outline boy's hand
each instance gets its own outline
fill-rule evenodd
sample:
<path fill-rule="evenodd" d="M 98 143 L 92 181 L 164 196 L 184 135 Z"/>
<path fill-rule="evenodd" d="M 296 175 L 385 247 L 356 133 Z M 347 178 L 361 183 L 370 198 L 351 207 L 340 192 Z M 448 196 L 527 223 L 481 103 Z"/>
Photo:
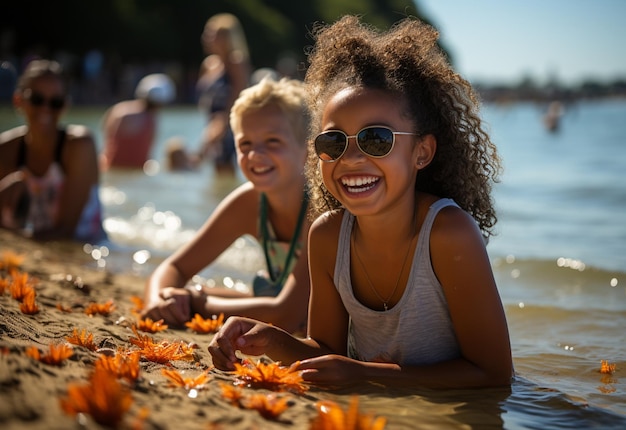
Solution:
<path fill-rule="evenodd" d="M 184 327 L 184 324 L 191 319 L 191 294 L 188 290 L 181 288 L 164 288 L 159 295 L 161 300 L 152 304 L 148 304 L 142 314 L 142 318 L 149 318 L 156 321 L 163 319 L 166 324 L 178 327 Z"/>

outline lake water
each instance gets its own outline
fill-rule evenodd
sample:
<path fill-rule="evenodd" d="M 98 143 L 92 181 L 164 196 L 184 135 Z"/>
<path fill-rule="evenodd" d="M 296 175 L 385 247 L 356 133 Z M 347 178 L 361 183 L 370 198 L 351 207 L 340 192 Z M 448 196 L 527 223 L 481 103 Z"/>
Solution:
<path fill-rule="evenodd" d="M 531 104 L 485 105 L 484 117 L 503 158 L 505 171 L 494 192 L 499 215 L 498 235 L 487 245 L 508 319 L 517 378 L 510 390 L 460 390 L 411 393 L 374 391 L 362 394 L 362 408 L 389 416 L 389 428 L 626 428 L 626 101 L 581 102 L 567 107 L 559 130 L 551 134 L 540 123 L 544 107 Z M 147 171 L 103 173 L 101 196 L 105 206 L 105 226 L 112 241 L 105 246 L 88 249 L 94 257 L 94 266 L 103 270 L 133 272 L 146 276 L 162 259 L 190 239 L 219 201 L 243 179 L 218 177 L 209 165 L 190 173 L 170 173 L 163 168 L 165 138 L 180 135 L 191 148 L 195 148 L 204 120 L 195 107 L 173 107 L 162 110 L 159 138 L 153 153 L 155 161 Z M 246 285 L 263 262 L 259 248 L 248 237 L 236 243 L 214 264 L 200 275 Z M 101 145 L 99 122 L 104 109 L 75 107 L 66 117 L 66 122 L 81 123 L 91 127 Z M 22 123 L 10 106 L 0 107 L 0 131 Z M 618 366 L 612 375 L 600 373 L 601 359 Z M 329 393 L 329 397 L 347 405 L 348 393 Z"/>

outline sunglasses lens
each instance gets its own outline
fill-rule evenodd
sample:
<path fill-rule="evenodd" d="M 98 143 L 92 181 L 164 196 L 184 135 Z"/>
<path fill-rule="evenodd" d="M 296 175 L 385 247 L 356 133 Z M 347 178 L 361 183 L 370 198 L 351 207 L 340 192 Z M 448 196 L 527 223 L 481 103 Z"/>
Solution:
<path fill-rule="evenodd" d="M 59 110 L 63 108 L 65 104 L 65 99 L 60 97 L 54 97 L 49 100 L 49 106 L 50 108 L 55 110 Z"/>
<path fill-rule="evenodd" d="M 39 106 L 38 107 L 43 105 L 45 101 L 45 98 L 40 94 L 36 93 L 32 93 L 28 99 L 31 105 L 35 106 Z"/>
<path fill-rule="evenodd" d="M 62 109 L 65 105 L 65 98 L 60 96 L 55 96 L 47 99 L 41 94 L 33 92 L 27 98 L 29 102 L 32 106 L 39 107 L 46 105 L 53 110 L 58 110 Z"/>
<path fill-rule="evenodd" d="M 342 155 L 346 148 L 347 142 L 347 136 L 341 132 L 335 131 L 329 131 L 319 134 L 315 139 L 314 144 L 317 155 L 323 161 L 332 161 L 337 159 Z"/>
<path fill-rule="evenodd" d="M 356 138 L 362 151 L 371 156 L 376 157 L 382 157 L 387 155 L 393 147 L 394 137 L 392 130 L 384 127 L 369 127 L 360 131 Z"/>

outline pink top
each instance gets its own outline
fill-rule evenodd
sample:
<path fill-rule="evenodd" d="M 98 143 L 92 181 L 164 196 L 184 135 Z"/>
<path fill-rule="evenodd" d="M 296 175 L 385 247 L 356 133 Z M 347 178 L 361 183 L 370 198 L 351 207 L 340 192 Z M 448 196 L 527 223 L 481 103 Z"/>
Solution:
<path fill-rule="evenodd" d="M 148 159 L 155 136 L 156 132 L 156 121 L 155 116 L 151 113 L 142 112 L 128 115 L 120 119 L 117 123 L 105 137 L 105 154 L 109 167 L 141 168 Z"/>

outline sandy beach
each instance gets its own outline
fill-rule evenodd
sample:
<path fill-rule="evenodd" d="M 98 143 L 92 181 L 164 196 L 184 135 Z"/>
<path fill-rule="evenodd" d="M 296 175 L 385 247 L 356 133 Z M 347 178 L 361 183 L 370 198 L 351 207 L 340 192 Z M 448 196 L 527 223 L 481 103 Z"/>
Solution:
<path fill-rule="evenodd" d="M 95 268 L 90 256 L 77 257 L 76 244 L 43 244 L 20 238 L 0 229 L 0 259 L 4 267 L 0 272 L 6 286 L 12 280 L 7 268 L 13 263 L 6 257 L 14 254 L 25 257 L 19 265 L 19 273 L 28 275 L 28 281 L 35 289 L 38 312 L 29 316 L 20 309 L 21 302 L 13 297 L 8 286 L 0 296 L 0 426 L 4 429 L 44 429 L 99 428 L 92 415 L 65 413 L 61 405 L 68 402 L 69 387 L 89 387 L 96 361 L 103 355 L 114 356 L 117 351 L 138 349 L 129 339 L 147 335 L 158 345 L 182 344 L 192 347 L 192 356 L 162 364 L 140 358 L 138 378 L 130 382 L 123 378 L 109 377 L 117 382 L 118 397 L 127 399 L 118 423 L 119 428 L 169 429 L 177 428 L 194 429 L 220 428 L 235 429 L 310 428 L 310 423 L 318 414 L 315 406 L 320 397 L 312 390 L 300 393 L 290 391 L 276 392 L 277 398 L 286 398 L 287 408 L 276 419 L 268 420 L 256 410 L 234 404 L 222 395 L 222 383 L 233 386 L 234 376 L 213 369 L 207 347 L 211 334 L 200 334 L 187 329 L 169 329 L 154 333 L 133 332 L 132 325 L 137 319 L 134 311 L 137 305 L 132 298 L 142 294 L 144 280 L 135 276 L 110 274 Z M 57 365 L 45 364 L 26 353 L 35 346 L 42 356 L 48 353 L 50 344 L 72 346 L 72 355 Z M 195 390 L 174 386 L 163 373 L 163 369 L 177 371 L 183 378 L 195 379 L 208 371 L 208 382 Z M 94 350 L 66 341 L 76 332 L 93 335 Z M 93 303 L 100 304 L 113 303 L 112 310 L 108 315 L 96 313 L 90 316 L 86 312 Z M 243 387 L 240 392 L 244 400 L 258 394 L 272 394 L 273 390 Z"/>

